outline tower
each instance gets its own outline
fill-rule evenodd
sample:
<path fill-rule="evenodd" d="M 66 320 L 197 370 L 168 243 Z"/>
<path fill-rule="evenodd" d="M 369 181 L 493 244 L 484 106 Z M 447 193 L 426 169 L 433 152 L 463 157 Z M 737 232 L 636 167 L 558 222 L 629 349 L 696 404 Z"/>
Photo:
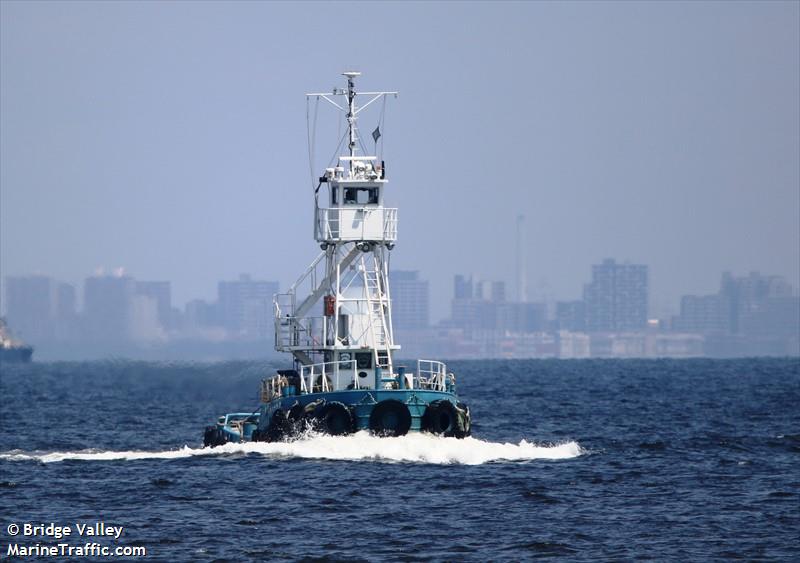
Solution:
<path fill-rule="evenodd" d="M 350 388 L 367 388 L 377 385 L 381 371 L 393 373 L 393 352 L 400 348 L 393 340 L 388 262 L 397 235 L 397 209 L 384 207 L 384 194 L 387 184 L 383 162 L 379 164 L 376 156 L 360 154 L 357 121 L 359 112 L 375 101 L 394 92 L 356 92 L 354 82 L 359 72 L 346 72 L 347 88 L 306 96 L 327 101 L 346 114 L 347 130 L 340 143 L 347 139 L 347 154 L 340 156 L 335 166 L 326 168 L 314 193 L 314 237 L 322 251 L 288 292 L 275 296 L 276 351 L 292 352 L 298 369 L 316 369 L 320 372 L 319 385 L 323 391 Z M 356 103 L 357 97 L 366 95 L 371 99 L 359 107 Z M 341 105 L 331 98 L 344 97 L 346 102 Z"/>
<path fill-rule="evenodd" d="M 518 215 L 516 222 L 516 288 L 517 292 L 516 299 L 519 302 L 526 302 L 528 297 L 527 294 L 527 272 L 525 258 L 526 251 L 525 238 L 525 219 L 524 215 Z"/>

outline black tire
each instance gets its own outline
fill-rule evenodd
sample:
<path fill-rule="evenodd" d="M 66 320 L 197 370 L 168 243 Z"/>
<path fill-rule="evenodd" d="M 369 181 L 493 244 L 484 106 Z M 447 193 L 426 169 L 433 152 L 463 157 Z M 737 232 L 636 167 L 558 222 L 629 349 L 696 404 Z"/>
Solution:
<path fill-rule="evenodd" d="M 269 425 L 264 433 L 264 439 L 269 442 L 274 442 L 283 440 L 291 432 L 291 424 L 288 419 L 287 414 L 284 410 L 279 409 L 275 411 L 270 419 Z"/>
<path fill-rule="evenodd" d="M 204 447 L 212 447 L 216 445 L 215 443 L 214 436 L 216 432 L 216 428 L 212 426 L 206 427 L 204 432 L 203 443 Z"/>
<path fill-rule="evenodd" d="M 381 436 L 401 436 L 407 434 L 411 426 L 411 415 L 407 406 L 399 401 L 395 400 L 386 400 L 377 404 L 373 409 L 370 415 L 369 428 L 373 434 Z"/>
<path fill-rule="evenodd" d="M 216 427 L 211 426 L 206 428 L 204 435 L 204 446 L 216 447 L 217 446 L 224 445 L 227 441 L 226 437 L 220 429 Z"/>
<path fill-rule="evenodd" d="M 353 417 L 349 409 L 343 404 L 339 402 L 328 402 L 314 410 L 315 427 L 320 431 L 330 435 L 342 435 L 354 433 L 354 422 Z"/>
<path fill-rule="evenodd" d="M 423 415 L 421 423 L 422 429 L 436 435 L 453 436 L 457 426 L 457 415 L 456 410 L 453 404 L 446 400 L 437 400 L 428 405 Z"/>
<path fill-rule="evenodd" d="M 463 438 L 471 435 L 471 415 L 469 407 L 465 403 L 459 402 L 457 406 L 459 433 L 455 434 L 457 438 Z"/>

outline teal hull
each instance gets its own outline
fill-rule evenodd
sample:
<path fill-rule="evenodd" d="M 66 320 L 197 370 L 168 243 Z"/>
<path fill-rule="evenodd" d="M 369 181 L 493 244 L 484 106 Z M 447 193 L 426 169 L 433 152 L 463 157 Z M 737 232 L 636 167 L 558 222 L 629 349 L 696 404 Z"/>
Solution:
<path fill-rule="evenodd" d="M 411 419 L 410 431 L 423 431 L 422 419 L 428 406 L 437 401 L 448 401 L 454 405 L 458 405 L 458 397 L 453 393 L 440 391 L 422 390 L 370 390 L 351 390 L 306 394 L 299 396 L 290 396 L 274 400 L 261 406 L 259 430 L 263 433 L 267 431 L 275 411 L 279 410 L 288 411 L 297 405 L 304 407 L 319 400 L 323 400 L 327 402 L 338 402 L 348 407 L 352 412 L 355 431 L 364 430 L 370 430 L 370 420 L 374 407 L 383 401 L 392 400 L 401 402 L 408 408 Z"/>

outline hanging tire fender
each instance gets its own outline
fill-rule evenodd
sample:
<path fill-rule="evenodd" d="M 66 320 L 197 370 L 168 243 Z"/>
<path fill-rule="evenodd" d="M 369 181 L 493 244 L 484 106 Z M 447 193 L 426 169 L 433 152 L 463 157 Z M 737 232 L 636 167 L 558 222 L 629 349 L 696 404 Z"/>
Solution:
<path fill-rule="evenodd" d="M 421 421 L 422 429 L 431 433 L 448 437 L 453 436 L 457 428 L 457 421 L 458 415 L 455 407 L 450 401 L 442 399 L 430 403 L 426 408 Z"/>
<path fill-rule="evenodd" d="M 382 401 L 375 406 L 370 414 L 369 425 L 370 431 L 374 434 L 382 436 L 401 436 L 406 434 L 410 430 L 412 420 L 410 412 L 406 404 L 396 400 L 391 399 Z"/>
<path fill-rule="evenodd" d="M 340 402 L 336 401 L 332 401 L 318 406 L 314 411 L 314 417 L 317 429 L 325 433 L 331 435 L 342 435 L 354 433 L 355 428 L 355 423 L 352 411 L 347 406 Z"/>

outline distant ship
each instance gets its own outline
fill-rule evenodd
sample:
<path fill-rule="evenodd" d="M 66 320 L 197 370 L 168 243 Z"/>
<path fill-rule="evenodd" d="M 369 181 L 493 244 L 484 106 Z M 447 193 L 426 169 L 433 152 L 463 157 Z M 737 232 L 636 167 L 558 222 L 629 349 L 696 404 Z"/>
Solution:
<path fill-rule="evenodd" d="M 454 375 L 442 361 L 421 359 L 410 369 L 398 364 L 393 355 L 401 348 L 394 342 L 392 326 L 392 302 L 389 291 L 389 252 L 394 248 L 397 235 L 397 209 L 384 207 L 387 167 L 375 156 L 357 155 L 356 115 L 369 104 L 396 92 L 355 92 L 354 81 L 359 72 L 346 72 L 347 88 L 307 96 L 327 101 L 346 114 L 347 128 L 338 145 L 347 140 L 348 153 L 338 158 L 338 165 L 326 168 L 314 193 L 314 238 L 323 250 L 287 293 L 274 296 L 275 350 L 293 354 L 294 365 L 261 382 L 261 406 L 252 413 L 238 412 L 220 416 L 215 425 L 205 428 L 204 445 L 215 446 L 230 442 L 287 440 L 308 428 L 331 435 L 368 431 L 377 436 L 401 436 L 409 432 L 423 432 L 461 439 L 471 434 L 470 409 L 458 399 Z M 357 108 L 356 96 L 368 96 L 370 100 Z M 377 127 L 371 136 L 376 144 L 381 132 Z"/>
<path fill-rule="evenodd" d="M 6 323 L 5 319 L 0 318 L 0 363 L 26 363 L 31 361 L 33 352 L 32 347 L 16 339 L 14 339 Z"/>

